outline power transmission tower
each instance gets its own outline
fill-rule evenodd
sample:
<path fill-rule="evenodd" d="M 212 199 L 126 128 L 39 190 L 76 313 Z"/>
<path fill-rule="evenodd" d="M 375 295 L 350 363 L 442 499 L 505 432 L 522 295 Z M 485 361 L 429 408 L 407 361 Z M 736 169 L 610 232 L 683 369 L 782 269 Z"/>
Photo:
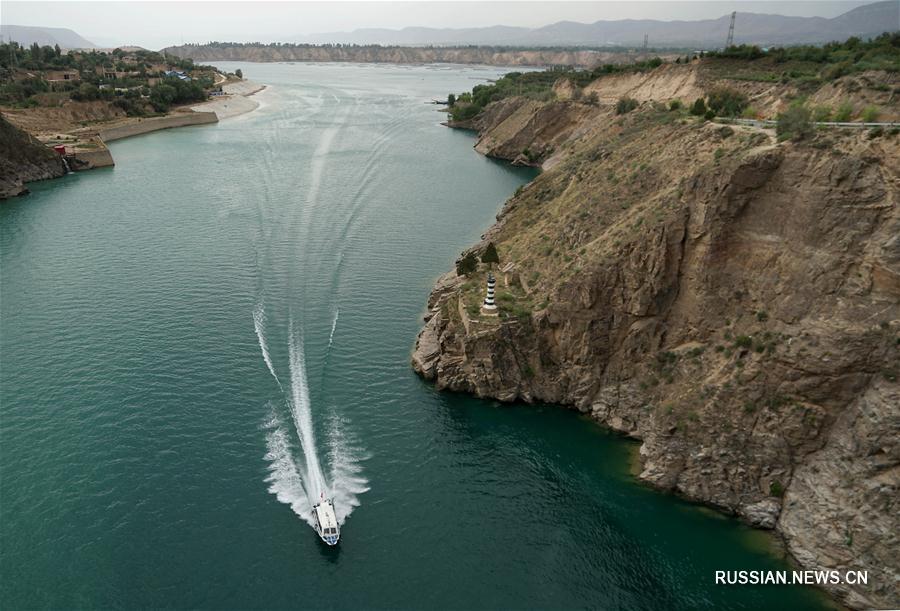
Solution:
<path fill-rule="evenodd" d="M 648 48 L 648 34 L 644 33 L 643 46 L 643 52 L 646 53 Z"/>
<path fill-rule="evenodd" d="M 733 46 L 734 36 L 734 30 L 736 14 L 736 11 L 733 11 L 731 16 L 730 25 L 727 37 L 726 48 Z"/>

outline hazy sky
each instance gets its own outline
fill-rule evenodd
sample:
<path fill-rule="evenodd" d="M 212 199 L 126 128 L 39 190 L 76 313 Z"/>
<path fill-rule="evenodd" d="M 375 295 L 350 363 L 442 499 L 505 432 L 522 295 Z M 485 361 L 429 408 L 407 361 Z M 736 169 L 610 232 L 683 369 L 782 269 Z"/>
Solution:
<path fill-rule="evenodd" d="M 870 1 L 753 1 L 737 2 L 717 0 L 703 2 L 663 1 L 596 2 L 584 1 L 468 1 L 362 2 L 358 1 L 302 2 L 224 2 L 220 0 L 135 2 L 125 1 L 86 2 L 77 0 L 50 2 L 0 0 L 0 23 L 70 28 L 100 46 L 134 44 L 154 49 L 181 42 L 234 41 L 285 41 L 304 34 L 350 30 L 368 27 L 400 28 L 408 26 L 448 27 L 472 27 L 498 25 L 536 27 L 562 20 L 589 22 L 605 19 L 635 19 L 690 20 L 719 17 L 734 10 L 747 12 L 832 17 Z"/>

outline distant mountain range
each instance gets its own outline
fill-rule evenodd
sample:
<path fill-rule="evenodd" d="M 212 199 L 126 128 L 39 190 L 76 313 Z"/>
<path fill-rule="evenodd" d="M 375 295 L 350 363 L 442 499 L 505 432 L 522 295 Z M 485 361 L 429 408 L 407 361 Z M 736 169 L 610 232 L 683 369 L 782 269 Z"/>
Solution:
<path fill-rule="evenodd" d="M 537 28 L 502 26 L 456 29 L 448 28 L 409 27 L 397 30 L 373 28 L 298 36 L 282 41 L 291 43 L 422 46 L 452 46 L 481 45 L 535 48 L 540 47 L 632 47 L 641 45 L 647 34 L 649 47 L 714 48 L 723 46 L 727 36 L 731 14 L 714 19 L 691 21 L 627 20 L 586 23 L 563 21 Z M 824 43 L 856 36 L 865 38 L 900 29 L 900 0 L 887 0 L 858 7 L 834 18 L 787 16 L 737 12 L 734 39 L 736 44 L 753 44 L 764 46 Z M 98 48 L 95 44 L 70 29 L 11 25 L 0 25 L 0 34 L 21 44 L 58 45 L 63 48 Z"/>
<path fill-rule="evenodd" d="M 0 28 L 0 33 L 5 41 L 13 40 L 24 46 L 29 46 L 36 42 L 42 46 L 46 45 L 53 46 L 58 44 L 63 49 L 96 48 L 95 44 L 82 37 L 71 29 L 30 26 L 9 25 L 3 24 Z"/>
<path fill-rule="evenodd" d="M 646 33 L 650 47 L 692 47 L 705 48 L 722 46 L 726 39 L 731 18 L 729 14 L 716 19 L 689 21 L 629 20 L 595 22 L 590 24 L 563 21 L 535 29 L 505 26 L 460 29 L 413 27 L 399 29 L 360 29 L 349 32 L 335 32 L 296 37 L 286 42 L 322 44 L 327 43 L 401 45 L 492 45 L 530 47 L 543 46 L 633 46 L 642 44 Z M 835 18 L 809 17 L 793 17 L 771 14 L 737 13 L 734 39 L 736 44 L 778 45 L 822 43 L 857 36 L 865 38 L 900 29 L 900 0 L 888 0 L 855 8 Z"/>

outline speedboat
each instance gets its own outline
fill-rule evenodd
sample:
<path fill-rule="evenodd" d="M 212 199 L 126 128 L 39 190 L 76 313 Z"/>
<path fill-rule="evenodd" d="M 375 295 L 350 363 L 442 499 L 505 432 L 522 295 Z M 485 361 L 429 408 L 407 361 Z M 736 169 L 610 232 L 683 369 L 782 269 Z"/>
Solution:
<path fill-rule="evenodd" d="M 323 493 L 322 498 L 318 504 L 314 505 L 313 510 L 316 520 L 316 528 L 317 532 L 323 541 L 331 547 L 337 544 L 340 536 L 338 524 L 332 500 L 325 498 Z"/>

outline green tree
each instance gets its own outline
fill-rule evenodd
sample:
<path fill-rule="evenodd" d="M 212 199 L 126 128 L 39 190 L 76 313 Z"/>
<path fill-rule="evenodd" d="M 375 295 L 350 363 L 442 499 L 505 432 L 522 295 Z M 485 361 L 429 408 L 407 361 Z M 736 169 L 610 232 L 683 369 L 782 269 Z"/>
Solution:
<path fill-rule="evenodd" d="M 706 106 L 705 102 L 703 98 L 698 98 L 691 107 L 690 112 L 692 115 L 701 116 L 705 115 L 706 111 Z"/>
<path fill-rule="evenodd" d="M 499 264 L 500 262 L 499 256 L 495 246 L 494 246 L 493 242 L 489 242 L 481 256 L 481 262 L 487 264 Z"/>
<path fill-rule="evenodd" d="M 243 79 L 243 74 L 241 69 L 237 69 L 235 72 L 235 76 L 236 76 L 241 79 Z"/>
<path fill-rule="evenodd" d="M 748 106 L 748 100 L 745 95 L 735 90 L 728 88 L 721 87 L 711 91 L 708 97 L 708 107 L 718 116 L 734 117 L 739 115 Z"/>
<path fill-rule="evenodd" d="M 457 275 L 461 276 L 465 275 L 467 276 L 475 271 L 478 265 L 478 261 L 474 254 L 470 252 L 457 261 L 456 268 Z"/>
<path fill-rule="evenodd" d="M 447 105 L 450 107 L 454 106 L 455 102 L 456 102 L 456 98 L 455 94 L 451 93 L 448 96 L 447 101 Z"/>
<path fill-rule="evenodd" d="M 99 99 L 100 95 L 100 92 L 96 85 L 89 83 L 82 83 L 79 87 L 77 91 L 72 94 L 72 98 L 78 101 L 91 101 Z"/>

